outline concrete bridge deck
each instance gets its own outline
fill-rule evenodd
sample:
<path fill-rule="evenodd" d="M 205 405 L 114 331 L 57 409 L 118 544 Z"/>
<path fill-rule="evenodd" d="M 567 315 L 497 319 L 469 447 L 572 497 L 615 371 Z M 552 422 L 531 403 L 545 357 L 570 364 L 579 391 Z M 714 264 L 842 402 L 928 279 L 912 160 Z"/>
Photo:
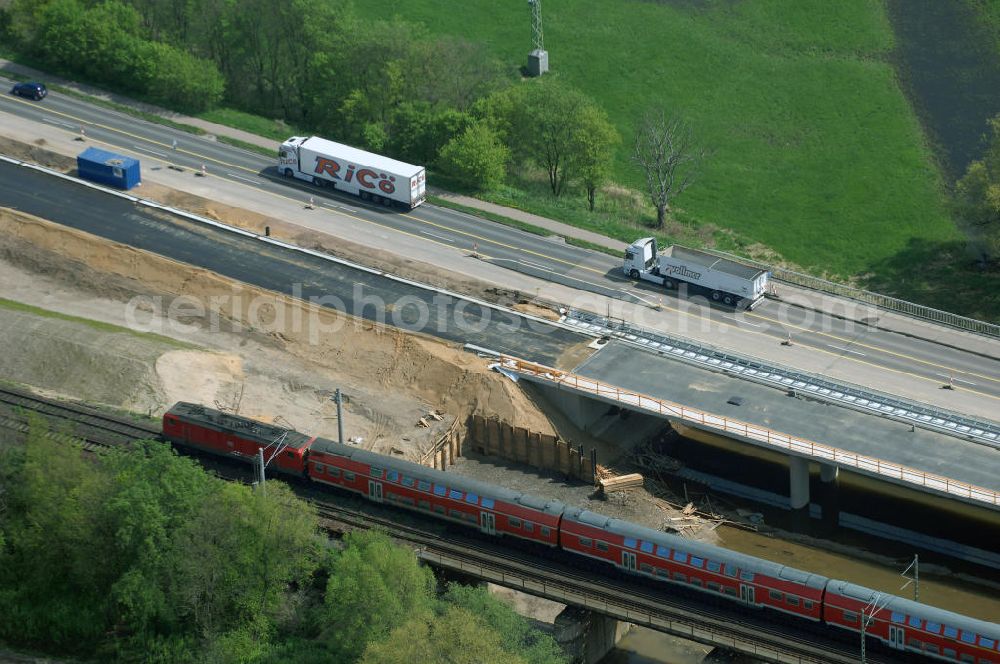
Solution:
<path fill-rule="evenodd" d="M 663 355 L 611 342 L 569 373 L 504 357 L 503 366 L 523 378 L 646 413 L 650 413 L 787 454 L 793 459 L 815 461 L 829 468 L 843 468 L 893 483 L 1000 511 L 1000 452 L 990 446 L 808 398 L 791 397 L 785 391 L 679 362 Z"/>

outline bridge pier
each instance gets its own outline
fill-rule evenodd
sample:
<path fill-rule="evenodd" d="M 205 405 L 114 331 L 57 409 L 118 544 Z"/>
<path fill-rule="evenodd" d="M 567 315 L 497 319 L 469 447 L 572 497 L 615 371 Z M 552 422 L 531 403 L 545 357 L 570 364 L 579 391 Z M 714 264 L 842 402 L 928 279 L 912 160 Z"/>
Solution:
<path fill-rule="evenodd" d="M 796 456 L 789 456 L 789 469 L 790 487 L 789 496 L 790 506 L 793 511 L 808 508 L 810 500 L 810 484 L 809 461 L 804 458 Z"/>
<path fill-rule="evenodd" d="M 568 606 L 555 618 L 553 636 L 575 664 L 594 664 L 603 658 L 631 628 L 631 624 L 587 610 L 572 606 Z"/>
<path fill-rule="evenodd" d="M 839 522 L 839 467 L 835 465 L 820 463 L 821 494 L 820 499 L 822 507 L 822 519 L 825 524 L 835 527 Z"/>

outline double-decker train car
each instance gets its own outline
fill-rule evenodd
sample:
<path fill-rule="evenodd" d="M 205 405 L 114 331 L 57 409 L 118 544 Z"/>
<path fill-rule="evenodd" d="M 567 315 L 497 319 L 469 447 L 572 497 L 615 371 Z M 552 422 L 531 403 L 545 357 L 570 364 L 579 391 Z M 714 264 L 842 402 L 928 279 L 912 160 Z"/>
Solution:
<path fill-rule="evenodd" d="M 560 517 L 565 508 L 561 502 L 541 499 L 409 462 L 362 450 L 320 438 L 313 445 L 309 456 L 307 474 L 311 480 L 340 487 L 366 496 L 373 501 L 389 503 L 478 529 L 487 534 L 509 536 L 533 541 L 552 547 L 557 547 Z"/>
<path fill-rule="evenodd" d="M 755 607 L 761 607 L 792 614 L 815 621 L 822 618 L 823 594 L 828 578 L 793 568 L 666 533 L 577 508 L 568 508 L 563 515 L 560 533 L 561 549 L 609 563 L 627 572 L 651 578 L 659 582 L 670 582 Z"/>
<path fill-rule="evenodd" d="M 827 585 L 824 603 L 824 622 L 832 626 L 860 632 L 864 621 L 866 634 L 883 642 L 892 648 L 914 652 L 945 661 L 975 664 L 993 664 L 1000 661 L 1000 625 L 946 611 L 911 600 L 881 593 L 872 589 L 838 580 L 830 580 Z"/>
<path fill-rule="evenodd" d="M 249 462 L 263 448 L 270 468 L 363 495 L 370 500 L 418 512 L 494 536 L 520 538 L 551 547 L 664 584 L 681 585 L 756 609 L 790 614 L 835 628 L 860 632 L 864 611 L 866 635 L 891 647 L 943 661 L 973 664 L 1000 664 L 1000 625 L 983 621 L 711 545 L 690 540 L 603 515 L 430 468 L 181 401 L 163 416 L 163 436 L 172 442 Z"/>
<path fill-rule="evenodd" d="M 265 449 L 265 460 L 271 469 L 302 476 L 305 471 L 305 461 L 315 438 L 293 430 L 222 412 L 218 410 L 187 402 L 179 402 L 164 414 L 162 423 L 163 437 L 173 443 L 249 462 L 253 460 L 261 449 Z"/>

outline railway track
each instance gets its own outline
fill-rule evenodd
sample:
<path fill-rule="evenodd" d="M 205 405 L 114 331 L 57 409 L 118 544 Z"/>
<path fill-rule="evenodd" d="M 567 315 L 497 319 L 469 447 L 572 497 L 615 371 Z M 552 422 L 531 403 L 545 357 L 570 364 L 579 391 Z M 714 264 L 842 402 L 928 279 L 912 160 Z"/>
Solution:
<path fill-rule="evenodd" d="M 42 397 L 23 390 L 3 386 L 0 390 L 0 427 L 26 434 L 29 430 L 28 413 L 36 413 L 44 418 L 49 424 L 47 436 L 60 442 L 68 442 L 72 440 L 82 440 L 84 449 L 91 451 L 128 443 L 139 439 L 160 438 L 160 427 L 152 422 L 145 423 L 126 417 L 109 414 L 80 404 L 72 404 Z"/>
<path fill-rule="evenodd" d="M 441 524 L 426 527 L 403 524 L 398 517 L 381 516 L 371 509 L 357 509 L 314 498 L 312 502 L 321 518 L 354 528 L 383 527 L 395 537 L 420 547 L 421 558 L 438 566 L 446 558 L 449 568 L 479 576 L 516 589 L 526 589 L 559 602 L 577 604 L 609 615 L 629 615 L 628 621 L 643 624 L 642 615 L 652 618 L 646 626 L 710 645 L 719 645 L 719 634 L 735 645 L 756 644 L 756 655 L 762 659 L 776 662 L 853 664 L 859 661 L 859 644 L 853 640 L 824 638 L 822 634 L 804 635 L 802 631 L 747 612 L 735 612 L 729 607 L 709 605 L 690 598 L 688 593 L 667 594 L 639 584 L 620 574 L 613 580 L 604 580 L 557 560 L 502 546 L 491 541 L 480 541 L 450 533 L 445 537 L 436 532 Z M 868 662 L 875 664 L 895 664 L 919 660 L 880 652 L 869 644 Z"/>
<path fill-rule="evenodd" d="M 802 630 L 794 630 L 750 614 L 736 614 L 728 607 L 717 607 L 691 600 L 685 592 L 670 594 L 650 589 L 621 574 L 609 581 L 549 557 L 452 532 L 438 522 L 413 525 L 413 515 L 382 514 L 380 508 L 352 496 L 347 501 L 355 507 L 333 503 L 331 494 L 303 481 L 295 490 L 312 502 L 329 529 L 337 530 L 330 521 L 353 528 L 383 527 L 395 538 L 418 546 L 424 561 L 466 572 L 474 571 L 500 584 L 532 590 L 557 601 L 585 606 L 613 615 L 615 608 L 632 622 L 642 624 L 641 616 L 649 616 L 648 626 L 714 646 L 719 642 L 709 636 L 727 633 L 734 644 L 759 644 L 758 655 L 770 661 L 804 664 L 827 662 L 844 664 L 858 662 L 858 647 L 816 635 L 804 640 Z M 65 422 L 73 429 L 67 432 L 51 429 L 47 435 L 62 442 L 83 439 L 85 449 L 93 450 L 126 444 L 138 439 L 160 438 L 160 426 L 106 413 L 81 405 L 60 402 L 6 386 L 0 389 L 0 427 L 28 433 L 27 412 L 36 412 L 50 421 Z M 866 659 L 873 664 L 894 664 L 913 660 L 871 651 Z M 230 480 L 245 480 L 245 474 L 216 468 L 217 475 Z M 211 466 L 245 467 L 213 456 Z"/>

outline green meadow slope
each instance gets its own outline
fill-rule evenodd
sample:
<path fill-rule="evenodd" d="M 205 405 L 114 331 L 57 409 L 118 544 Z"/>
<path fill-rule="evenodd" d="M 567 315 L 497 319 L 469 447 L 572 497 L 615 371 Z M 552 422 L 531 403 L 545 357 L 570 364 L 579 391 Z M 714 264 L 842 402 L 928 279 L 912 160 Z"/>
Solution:
<path fill-rule="evenodd" d="M 905 260 L 909 246 L 953 245 L 962 238 L 948 215 L 941 181 L 917 119 L 898 84 L 889 57 L 894 47 L 893 32 L 879 0 L 756 0 L 734 1 L 544 0 L 544 32 L 552 73 L 594 97 L 608 112 L 624 138 L 616 158 L 615 179 L 630 186 L 641 187 L 640 175 L 628 163 L 633 129 L 644 110 L 657 105 L 688 119 L 701 143 L 714 152 L 697 184 L 678 201 L 677 218 L 694 224 L 711 223 L 733 230 L 743 241 L 764 243 L 793 263 L 841 278 L 866 274 Z M 513 67 L 523 66 L 531 46 L 528 3 L 487 0 L 384 0 L 383 13 L 422 23 L 433 33 L 457 35 L 484 44 Z"/>

